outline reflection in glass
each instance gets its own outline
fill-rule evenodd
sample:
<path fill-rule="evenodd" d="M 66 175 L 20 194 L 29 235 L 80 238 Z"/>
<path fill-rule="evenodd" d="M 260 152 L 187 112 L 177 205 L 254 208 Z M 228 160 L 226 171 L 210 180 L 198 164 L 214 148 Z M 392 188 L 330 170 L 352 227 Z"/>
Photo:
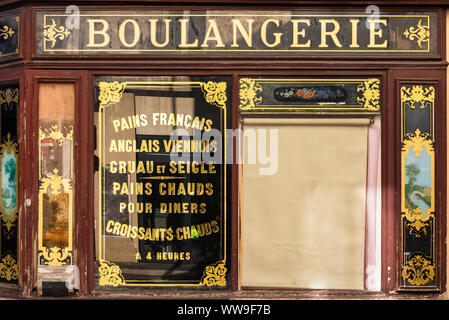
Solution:
<path fill-rule="evenodd" d="M 44 265 L 63 265 L 72 263 L 73 184 L 73 139 L 74 117 L 74 84 L 54 84 L 40 83 L 39 88 L 39 221 L 39 264 Z"/>

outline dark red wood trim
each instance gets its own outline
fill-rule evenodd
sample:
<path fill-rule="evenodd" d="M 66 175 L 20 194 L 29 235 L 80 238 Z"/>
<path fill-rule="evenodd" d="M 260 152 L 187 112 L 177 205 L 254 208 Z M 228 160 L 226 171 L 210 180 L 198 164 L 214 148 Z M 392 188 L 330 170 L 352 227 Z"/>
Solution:
<path fill-rule="evenodd" d="M 28 130 L 26 140 L 25 173 L 27 177 L 24 187 L 27 193 L 26 198 L 31 199 L 31 206 L 27 208 L 26 227 L 26 245 L 27 249 L 26 264 L 26 282 L 23 289 L 25 296 L 30 296 L 36 285 L 38 248 L 38 162 L 38 125 L 39 103 L 39 83 L 73 83 L 75 87 L 75 118 L 74 141 L 74 183 L 75 189 L 74 202 L 73 254 L 75 263 L 80 269 L 81 293 L 86 293 L 87 273 L 87 265 L 86 258 L 88 251 L 84 249 L 88 241 L 84 224 L 86 220 L 87 213 L 86 194 L 82 192 L 85 185 L 89 183 L 85 178 L 87 174 L 83 157 L 88 147 L 80 148 L 80 142 L 86 133 L 84 126 L 86 114 L 82 112 L 82 104 L 86 104 L 87 95 L 81 93 L 87 91 L 87 85 L 83 80 L 83 73 L 70 71 L 48 71 L 26 70 L 26 77 L 28 85 L 26 89 L 29 95 L 27 105 L 31 110 L 27 112 L 28 116 L 25 119 Z"/>
<path fill-rule="evenodd" d="M 391 70 L 391 79 L 394 83 L 394 91 L 390 95 L 390 101 L 394 101 L 392 107 L 395 111 L 397 120 L 395 125 L 396 137 L 394 144 L 396 148 L 393 152 L 396 158 L 394 172 L 396 181 L 395 186 L 397 200 L 395 204 L 394 215 L 395 252 L 394 291 L 401 291 L 426 290 L 430 291 L 443 292 L 446 286 L 446 275 L 447 271 L 446 266 L 446 232 L 447 228 L 446 219 L 446 190 L 447 186 L 446 171 L 446 122 L 446 70 L 443 68 L 430 69 L 420 70 L 418 76 L 415 70 L 411 70 L 401 69 Z M 435 288 L 421 289 L 417 288 L 405 289 L 400 289 L 401 273 L 400 255 L 401 253 L 401 226 L 399 222 L 401 213 L 400 197 L 401 183 L 400 153 L 402 148 L 400 138 L 401 122 L 400 113 L 400 85 L 403 83 L 418 83 L 416 84 L 428 83 L 436 86 L 437 91 L 434 109 L 435 123 L 434 133 L 435 145 L 435 212 L 436 217 L 435 232 L 435 250 L 436 270 L 438 281 Z"/>

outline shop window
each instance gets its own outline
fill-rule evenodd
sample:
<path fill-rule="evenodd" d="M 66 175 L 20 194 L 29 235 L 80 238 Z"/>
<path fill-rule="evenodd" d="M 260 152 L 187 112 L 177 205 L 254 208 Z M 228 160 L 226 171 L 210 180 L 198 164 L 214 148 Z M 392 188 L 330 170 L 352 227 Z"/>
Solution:
<path fill-rule="evenodd" d="M 230 77 L 203 77 L 98 78 L 96 82 L 96 96 L 97 100 L 95 113 L 97 170 L 95 174 L 95 205 L 97 286 L 107 286 L 191 286 L 225 288 L 229 285 L 229 216 L 226 212 L 230 202 L 227 167 L 223 133 L 230 123 Z"/>
<path fill-rule="evenodd" d="M 74 130 L 74 120 L 75 88 L 73 83 L 39 83 L 39 116 L 38 120 L 39 130 L 39 231 L 38 237 L 39 265 L 48 265 L 53 266 L 73 264 L 73 225 L 74 203 L 74 142 L 73 138 Z"/>
<path fill-rule="evenodd" d="M 18 164 L 18 141 L 17 118 L 19 95 L 19 89 L 17 84 L 8 84 L 0 86 L 0 163 L 1 167 L 0 172 L 0 178 L 1 184 L 0 195 L 1 199 L 0 206 L 0 281 L 5 282 L 17 282 L 19 278 L 18 263 L 18 209 L 17 198 L 18 174 L 17 170 Z"/>
<path fill-rule="evenodd" d="M 308 289 L 380 290 L 380 197 L 381 193 L 380 182 L 380 115 L 377 107 L 367 108 L 363 97 L 369 97 L 352 89 L 363 88 L 369 81 L 351 87 L 350 81 L 291 80 L 273 79 L 261 80 L 241 79 L 240 84 L 240 109 L 243 117 L 244 141 L 243 149 L 245 153 L 242 168 L 240 228 L 241 245 L 240 260 L 240 285 L 245 288 L 285 288 Z M 271 150 L 268 144 L 277 143 L 277 171 L 273 174 L 261 174 L 261 166 L 250 162 L 253 144 L 261 148 L 260 141 L 252 139 L 252 134 L 277 131 L 277 139 L 267 141 L 266 150 Z M 254 95 L 245 94 L 253 89 Z"/>

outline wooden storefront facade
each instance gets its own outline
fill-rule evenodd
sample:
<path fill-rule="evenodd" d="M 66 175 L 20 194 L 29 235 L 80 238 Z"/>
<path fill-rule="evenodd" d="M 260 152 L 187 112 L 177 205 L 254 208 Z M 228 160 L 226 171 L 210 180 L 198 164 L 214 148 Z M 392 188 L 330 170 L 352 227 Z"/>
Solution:
<path fill-rule="evenodd" d="M 0 261 L 0 296 L 37 297 L 40 273 L 55 267 L 76 266 L 80 278 L 74 297 L 171 297 L 179 295 L 202 298 L 338 298 L 342 297 L 400 299 L 414 298 L 447 299 L 447 81 L 446 21 L 448 5 L 443 1 L 230 1 L 221 2 L 157 1 L 39 1 L 0 0 L 0 118 L 2 191 Z M 329 236 L 349 249 L 348 257 L 359 251 L 357 263 L 344 260 L 348 267 L 362 265 L 357 280 L 334 281 L 334 277 L 353 277 L 342 271 L 326 270 L 327 285 L 311 281 L 316 275 L 303 276 L 289 266 L 300 263 L 291 251 L 277 252 L 276 241 L 290 232 L 289 221 L 300 224 L 293 213 L 272 221 L 260 211 L 252 213 L 246 204 L 262 202 L 276 190 L 253 189 L 246 165 L 236 161 L 239 148 L 225 130 L 275 127 L 278 120 L 282 128 L 322 119 L 328 121 L 353 121 L 368 118 L 367 141 L 374 124 L 379 121 L 378 159 L 368 160 L 375 147 L 361 146 L 364 161 L 377 169 L 372 177 L 364 166 L 363 185 L 373 183 L 377 193 L 361 192 L 364 204 L 360 247 L 340 234 L 349 231 L 330 215 Z M 184 167 L 158 159 L 171 137 L 168 128 L 184 128 L 187 136 L 195 136 L 195 126 L 203 136 L 211 132 L 222 135 L 206 142 L 206 149 L 219 154 L 218 165 L 193 165 L 189 157 Z M 327 244 L 317 249 L 338 270 L 340 250 L 326 249 Z M 336 202 L 335 212 L 343 217 L 355 207 L 346 199 Z M 292 206 L 286 199 L 270 208 L 272 215 L 280 216 Z M 271 257 L 285 257 L 285 268 L 273 269 Z M 260 280 L 254 275 L 272 272 L 274 283 Z M 344 166 L 337 149 L 327 161 Z M 371 258 L 376 275 L 372 283 L 367 267 Z M 187 181 L 195 191 L 182 191 L 179 181 Z M 151 174 L 153 162 L 161 167 L 160 175 Z M 266 251 L 255 254 L 259 242 L 267 246 Z M 296 143 L 281 135 L 290 149 Z M 265 223 L 251 219 L 259 213 Z M 142 165 L 141 173 L 129 167 Z"/>

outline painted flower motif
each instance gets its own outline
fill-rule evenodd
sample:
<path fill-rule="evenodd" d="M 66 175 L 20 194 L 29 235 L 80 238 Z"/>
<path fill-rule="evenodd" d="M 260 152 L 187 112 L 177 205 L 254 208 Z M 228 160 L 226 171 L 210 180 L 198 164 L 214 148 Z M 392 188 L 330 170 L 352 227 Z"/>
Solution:
<path fill-rule="evenodd" d="M 98 97 L 100 103 L 100 107 L 103 108 L 107 107 L 109 104 L 113 104 L 119 102 L 122 96 L 124 90 L 126 86 L 126 82 L 120 82 L 116 81 L 110 82 L 103 81 L 99 83 L 99 87 L 100 91 Z"/>
<path fill-rule="evenodd" d="M 226 82 L 217 82 L 209 81 L 205 83 L 201 83 L 201 86 L 202 90 L 205 95 L 205 100 L 209 103 L 215 105 L 219 107 L 224 108 L 227 100 L 226 93 L 226 89 L 227 85 Z"/>
<path fill-rule="evenodd" d="M 405 154 L 409 154 L 410 149 L 411 147 L 413 151 L 415 156 L 421 156 L 425 147 L 428 155 L 433 149 L 433 142 L 429 138 L 430 134 L 426 133 L 421 133 L 420 129 L 416 129 L 415 133 L 407 133 L 406 135 L 408 139 L 404 140 L 403 151 L 405 151 Z"/>

